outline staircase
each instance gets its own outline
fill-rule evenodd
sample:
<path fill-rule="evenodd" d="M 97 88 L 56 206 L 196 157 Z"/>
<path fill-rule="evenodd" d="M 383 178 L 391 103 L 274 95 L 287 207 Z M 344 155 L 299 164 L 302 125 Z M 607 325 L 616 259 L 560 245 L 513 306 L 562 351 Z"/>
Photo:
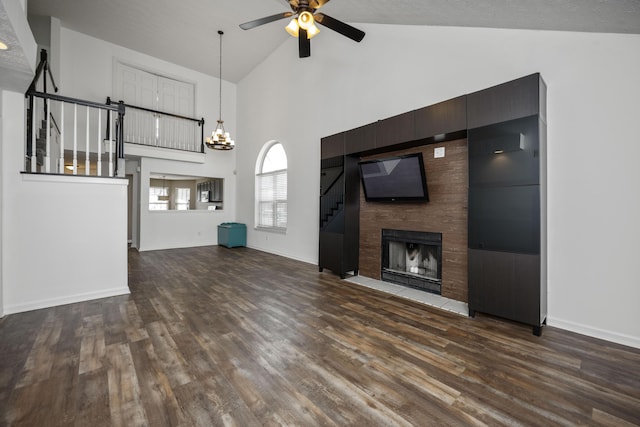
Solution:
<path fill-rule="evenodd" d="M 35 172 L 45 172 L 45 163 L 47 156 L 47 128 L 50 127 L 49 136 L 50 152 L 55 151 L 51 149 L 59 146 L 60 131 L 52 115 L 50 119 L 51 124 L 48 124 L 46 118 L 42 118 L 42 116 L 46 117 L 46 111 L 36 111 L 36 118 L 35 122 L 40 124 L 35 131 L 35 155 L 36 163 Z M 31 166 L 33 145 L 31 143 L 32 136 L 29 133 L 26 154 L 26 171 L 32 171 Z M 27 129 L 31 129 L 31 122 L 34 117 L 30 108 L 27 108 Z M 64 171 L 60 171 L 57 167 L 52 167 L 51 170 L 58 173 L 64 173 Z"/>
<path fill-rule="evenodd" d="M 344 170 L 342 158 L 323 160 L 321 166 L 321 186 L 320 209 L 320 230 L 326 230 L 332 228 L 332 224 L 340 217 L 344 207 Z"/>

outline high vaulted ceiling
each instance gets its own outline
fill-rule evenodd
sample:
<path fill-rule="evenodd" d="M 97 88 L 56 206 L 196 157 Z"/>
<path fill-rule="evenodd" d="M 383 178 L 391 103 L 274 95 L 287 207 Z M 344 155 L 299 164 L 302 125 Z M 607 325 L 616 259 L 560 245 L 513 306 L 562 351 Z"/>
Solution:
<path fill-rule="evenodd" d="M 219 44 L 217 30 L 223 30 L 223 79 L 238 82 L 289 37 L 284 30 L 287 19 L 245 31 L 237 27 L 240 23 L 290 10 L 285 0 L 28 0 L 29 14 L 58 17 L 65 27 L 214 76 L 218 76 Z M 640 0 L 332 0 L 322 8 L 322 12 L 356 26 L 360 23 L 508 28 L 640 34 Z M 321 37 L 342 37 L 327 29 L 321 33 Z M 297 57 L 297 46 L 290 54 Z M 344 44 L 354 42 L 344 38 Z"/>

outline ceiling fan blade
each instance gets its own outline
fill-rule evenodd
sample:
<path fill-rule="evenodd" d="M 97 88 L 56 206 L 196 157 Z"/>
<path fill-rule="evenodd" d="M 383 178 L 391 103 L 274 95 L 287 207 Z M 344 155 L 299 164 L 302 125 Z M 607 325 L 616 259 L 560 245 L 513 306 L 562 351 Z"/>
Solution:
<path fill-rule="evenodd" d="M 308 5 L 304 5 L 316 10 L 321 7 L 325 4 L 329 2 L 331 0 L 308 0 Z M 300 1 L 298 0 L 287 0 L 292 9 L 292 10 L 297 11 L 300 6 Z"/>
<path fill-rule="evenodd" d="M 314 15 L 315 21 L 322 25 L 335 31 L 357 42 L 359 42 L 364 38 L 365 34 L 364 32 L 343 22 L 322 13 L 318 13 Z"/>
<path fill-rule="evenodd" d="M 307 36 L 307 30 L 300 28 L 298 36 L 299 52 L 299 58 L 309 57 L 311 52 L 310 47 L 310 40 Z"/>
<path fill-rule="evenodd" d="M 309 2 L 309 6 L 312 8 L 317 10 L 325 4 L 329 2 L 331 0 L 310 0 Z"/>
<path fill-rule="evenodd" d="M 248 30 L 256 27 L 262 25 L 282 19 L 290 17 L 295 14 L 292 12 L 284 12 L 281 13 L 265 17 L 244 23 L 240 24 L 240 28 L 244 30 Z"/>

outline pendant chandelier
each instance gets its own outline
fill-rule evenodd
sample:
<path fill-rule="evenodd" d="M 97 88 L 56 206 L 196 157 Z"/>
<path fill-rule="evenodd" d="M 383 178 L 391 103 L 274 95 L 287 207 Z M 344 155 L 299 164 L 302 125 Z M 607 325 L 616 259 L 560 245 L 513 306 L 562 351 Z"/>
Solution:
<path fill-rule="evenodd" d="M 234 149 L 235 143 L 231 138 L 229 132 L 225 132 L 221 113 L 222 99 L 222 39 L 223 31 L 218 30 L 220 41 L 220 57 L 219 80 L 219 118 L 217 121 L 217 125 L 211 136 L 206 138 L 206 144 L 209 148 L 219 150 L 229 150 Z"/>

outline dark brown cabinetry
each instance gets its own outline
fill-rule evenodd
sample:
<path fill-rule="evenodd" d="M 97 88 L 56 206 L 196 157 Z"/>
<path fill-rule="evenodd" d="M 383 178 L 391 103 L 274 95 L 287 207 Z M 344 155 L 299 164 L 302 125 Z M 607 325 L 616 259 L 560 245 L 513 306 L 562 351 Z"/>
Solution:
<path fill-rule="evenodd" d="M 546 235 L 545 215 L 541 211 L 542 206 L 546 206 L 545 165 L 546 131 L 544 108 L 546 87 L 540 75 L 537 74 L 468 95 L 469 199 L 468 235 L 469 249 L 468 256 L 469 312 L 472 317 L 477 311 L 521 322 L 533 326 L 534 332 L 539 335 L 546 318 L 546 250 L 542 236 Z"/>
<path fill-rule="evenodd" d="M 446 135 L 466 130 L 467 126 L 466 108 L 466 96 L 462 96 L 436 104 L 419 109 L 415 111 L 415 132 L 414 139 L 420 140 L 430 138 L 438 138 L 435 142 L 439 142 L 444 138 L 450 139 Z M 464 135 L 459 136 L 464 138 Z"/>
<path fill-rule="evenodd" d="M 339 156 L 343 156 L 345 152 L 345 140 L 344 133 L 338 134 L 322 138 L 321 147 L 321 159 L 326 159 Z"/>
<path fill-rule="evenodd" d="M 415 118 L 414 111 L 413 111 L 385 119 L 377 122 L 376 135 L 376 148 L 381 148 L 388 147 L 414 140 L 415 140 Z"/>
<path fill-rule="evenodd" d="M 472 316 L 477 311 L 529 324 L 538 335 L 546 319 L 546 215 L 542 210 L 546 202 L 546 86 L 539 74 L 533 74 L 507 83 L 385 119 L 322 139 L 319 257 L 319 269 L 327 268 L 343 277 L 349 271 L 358 272 L 359 230 L 359 199 L 360 185 L 358 162 L 360 155 L 380 153 L 467 137 L 469 158 L 468 251 L 469 312 Z"/>
<path fill-rule="evenodd" d="M 376 124 L 374 123 L 353 129 L 345 132 L 345 154 L 350 155 L 356 154 L 374 149 L 376 145 Z"/>
<path fill-rule="evenodd" d="M 328 269 L 344 278 L 347 272 L 352 271 L 357 275 L 358 271 L 359 241 L 359 194 L 360 186 L 358 168 L 358 158 L 349 156 L 337 156 L 322 159 L 321 164 L 320 215 L 319 222 L 320 226 L 319 241 L 319 270 Z"/>

